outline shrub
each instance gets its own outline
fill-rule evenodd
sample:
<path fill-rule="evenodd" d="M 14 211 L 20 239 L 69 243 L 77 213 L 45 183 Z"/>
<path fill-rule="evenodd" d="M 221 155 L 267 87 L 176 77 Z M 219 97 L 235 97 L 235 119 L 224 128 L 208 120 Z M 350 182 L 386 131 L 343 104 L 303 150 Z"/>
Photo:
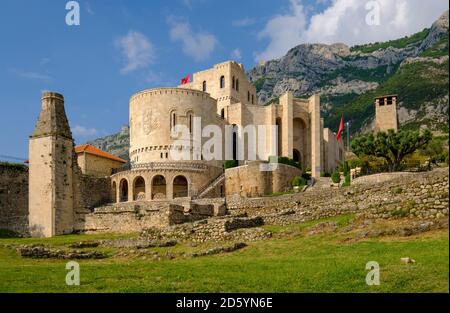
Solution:
<path fill-rule="evenodd" d="M 295 187 L 295 186 L 302 187 L 306 185 L 307 181 L 303 177 L 299 176 L 295 176 L 292 180 L 292 186 Z"/>
<path fill-rule="evenodd" d="M 340 180 L 340 175 L 339 171 L 334 171 L 331 176 L 331 178 L 334 184 L 335 183 L 340 183 L 341 179 Z"/>
<path fill-rule="evenodd" d="M 311 174 L 309 173 L 304 173 L 303 172 L 302 177 L 307 181 L 311 179 Z"/>
<path fill-rule="evenodd" d="M 238 161 L 236 160 L 227 160 L 225 161 L 224 162 L 224 168 L 227 169 L 231 168 L 239 166 L 238 165 Z"/>
<path fill-rule="evenodd" d="M 348 172 L 345 176 L 345 179 L 343 184 L 342 185 L 343 187 L 347 187 L 350 186 L 351 182 L 350 178 L 350 174 Z"/>
<path fill-rule="evenodd" d="M 279 163 L 288 165 L 301 169 L 301 164 L 298 162 L 294 161 L 294 160 L 287 157 L 280 157 L 276 158 L 278 164 Z M 274 157 L 269 157 L 269 162 L 273 162 L 273 159 Z"/>
<path fill-rule="evenodd" d="M 348 160 L 348 165 L 350 169 L 353 169 L 357 167 L 361 167 L 362 163 L 360 159 L 350 159 L 352 160 Z"/>

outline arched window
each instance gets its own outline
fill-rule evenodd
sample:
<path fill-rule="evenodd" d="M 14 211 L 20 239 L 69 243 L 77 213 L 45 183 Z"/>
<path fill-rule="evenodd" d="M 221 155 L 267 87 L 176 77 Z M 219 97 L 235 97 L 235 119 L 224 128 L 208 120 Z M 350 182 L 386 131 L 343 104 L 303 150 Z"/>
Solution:
<path fill-rule="evenodd" d="M 235 89 L 235 78 L 233 75 L 232 80 L 232 88 Z"/>
<path fill-rule="evenodd" d="M 188 111 L 186 115 L 187 115 L 187 125 L 192 136 L 193 126 L 193 120 L 194 116 L 192 111 Z"/>
<path fill-rule="evenodd" d="M 232 144 L 232 154 L 233 160 L 237 160 L 238 150 L 237 144 L 238 136 L 238 129 L 236 125 L 234 124 L 233 123 Z"/>
<path fill-rule="evenodd" d="M 177 122 L 177 118 L 175 110 L 174 112 L 173 110 L 170 114 L 170 130 L 173 131 L 174 131 L 174 128 Z"/>
<path fill-rule="evenodd" d="M 223 107 L 221 110 L 221 118 L 224 119 L 225 117 L 225 112 Z"/>
<path fill-rule="evenodd" d="M 236 91 L 239 91 L 239 81 L 240 80 L 236 79 L 236 89 L 235 87 Z"/>
<path fill-rule="evenodd" d="M 187 197 L 188 195 L 188 183 L 187 179 L 183 176 L 180 175 L 180 176 L 175 177 L 174 181 L 173 182 L 173 198 Z"/>
<path fill-rule="evenodd" d="M 120 190 L 120 202 L 127 202 L 128 200 L 128 182 L 126 179 L 122 179 L 120 182 L 119 186 Z"/>
<path fill-rule="evenodd" d="M 166 182 L 165 177 L 161 175 L 156 175 L 152 180 L 152 187 L 151 185 L 152 190 L 151 197 L 153 200 L 158 199 L 165 199 L 166 197 Z"/>
<path fill-rule="evenodd" d="M 133 197 L 135 201 L 138 200 L 145 200 L 145 194 L 146 190 L 145 185 L 145 181 L 143 177 L 140 176 L 135 179 L 133 187 Z"/>
<path fill-rule="evenodd" d="M 250 102 L 250 92 L 248 91 L 247 95 L 247 99 L 249 99 L 246 101 Z"/>
<path fill-rule="evenodd" d="M 207 87 L 206 82 L 207 81 L 203 81 L 202 88 L 203 92 L 206 92 Z"/>
<path fill-rule="evenodd" d="M 222 75 L 220 78 L 220 88 L 225 88 L 225 77 Z"/>
<path fill-rule="evenodd" d="M 254 96 L 252 93 L 251 100 L 252 98 L 251 103 L 254 104 Z"/>

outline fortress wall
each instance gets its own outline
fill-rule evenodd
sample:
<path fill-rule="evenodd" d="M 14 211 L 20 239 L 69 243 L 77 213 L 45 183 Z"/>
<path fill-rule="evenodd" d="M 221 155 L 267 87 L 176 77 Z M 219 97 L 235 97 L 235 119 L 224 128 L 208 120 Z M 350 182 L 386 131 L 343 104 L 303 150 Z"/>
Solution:
<path fill-rule="evenodd" d="M 0 229 L 9 230 L 24 235 L 28 233 L 28 168 L 25 166 L 0 165 Z"/>
<path fill-rule="evenodd" d="M 273 171 L 261 171 L 260 166 L 261 162 L 250 162 L 246 165 L 228 169 L 225 172 L 225 186 L 226 196 L 256 197 L 260 197 L 266 195 L 276 192 L 284 192 L 291 187 L 292 177 L 301 175 L 301 171 L 294 167 L 283 164 L 277 164 L 277 168 Z"/>

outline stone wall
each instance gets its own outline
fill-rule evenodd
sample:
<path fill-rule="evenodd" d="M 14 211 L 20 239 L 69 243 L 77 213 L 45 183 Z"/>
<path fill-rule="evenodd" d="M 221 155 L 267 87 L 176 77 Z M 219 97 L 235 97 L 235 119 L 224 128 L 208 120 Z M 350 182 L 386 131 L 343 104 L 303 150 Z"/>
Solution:
<path fill-rule="evenodd" d="M 448 216 L 449 204 L 449 175 L 448 168 L 441 168 L 428 172 L 408 174 L 402 173 L 389 173 L 389 179 L 376 184 L 368 175 L 366 183 L 362 183 L 345 188 L 316 189 L 312 188 L 306 192 L 274 198 L 236 199 L 227 202 L 230 213 L 236 215 L 261 216 L 267 224 L 289 224 L 344 214 L 352 213 L 365 218 L 393 218 L 413 216 L 422 218 L 433 219 Z"/>
<path fill-rule="evenodd" d="M 193 223 L 172 226 L 161 229 L 150 228 L 143 231 L 141 235 L 154 240 L 167 239 L 188 240 L 196 242 L 235 240 L 242 240 L 249 241 L 258 240 L 270 237 L 270 233 L 258 227 L 264 224 L 262 217 L 220 217 L 197 221 Z"/>
<path fill-rule="evenodd" d="M 214 216 L 214 205 L 210 204 L 199 204 L 188 201 L 178 203 L 162 201 L 123 203 L 109 205 L 97 208 L 91 213 L 86 212 L 78 214 L 77 222 L 75 227 L 77 232 L 117 232 L 121 233 L 134 232 L 138 232 L 150 227 L 161 228 L 167 227 L 173 225 L 191 222 L 208 218 Z"/>
<path fill-rule="evenodd" d="M 225 191 L 227 197 L 233 197 L 237 196 L 244 197 L 259 197 L 276 192 L 283 192 L 289 190 L 291 187 L 291 182 L 294 176 L 300 176 L 301 172 L 299 169 L 285 164 L 277 164 L 277 168 L 272 171 L 262 171 L 259 165 L 269 165 L 266 163 L 254 161 L 242 166 L 228 169 L 225 172 Z"/>
<path fill-rule="evenodd" d="M 108 177 L 104 177 L 102 178 L 85 175 L 80 175 L 79 182 L 80 203 L 78 204 L 83 208 L 92 210 L 95 208 L 112 202 L 111 179 Z"/>
<path fill-rule="evenodd" d="M 0 229 L 9 230 L 24 235 L 28 233 L 28 168 L 25 166 L 17 166 L 4 164 L 0 164 Z"/>

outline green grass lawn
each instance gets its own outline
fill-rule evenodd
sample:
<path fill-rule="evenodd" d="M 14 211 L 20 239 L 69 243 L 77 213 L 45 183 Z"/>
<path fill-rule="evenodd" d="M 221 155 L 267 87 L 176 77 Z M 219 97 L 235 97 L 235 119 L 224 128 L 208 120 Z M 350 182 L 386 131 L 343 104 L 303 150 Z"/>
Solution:
<path fill-rule="evenodd" d="M 341 233 L 306 236 L 301 231 L 315 222 L 296 225 L 264 227 L 275 234 L 271 240 L 249 243 L 248 247 L 234 252 L 210 256 L 157 261 L 139 258 L 115 257 L 99 260 L 80 260 L 81 286 L 65 286 L 66 269 L 64 260 L 35 260 L 22 258 L 13 250 L 3 245 L 41 243 L 58 248 L 73 242 L 125 236 L 117 235 L 74 235 L 45 239 L 0 239 L 0 292 L 448 292 L 449 267 L 448 258 L 448 230 L 439 230 L 413 237 L 398 239 L 393 238 L 373 239 L 352 243 L 344 243 Z M 380 286 L 367 286 L 365 282 L 366 271 L 365 266 L 368 261 L 377 261 L 380 265 Z M 153 249 L 162 252 L 166 251 L 179 252 L 203 249 L 209 245 L 202 245 L 194 248 L 183 242 L 173 247 Z M 349 219 L 348 215 L 331 219 L 337 221 L 340 228 L 344 227 Z M 401 264 L 400 257 L 410 257 L 416 260 L 415 264 Z M 99 248 L 105 252 L 112 252 L 111 248 Z"/>

